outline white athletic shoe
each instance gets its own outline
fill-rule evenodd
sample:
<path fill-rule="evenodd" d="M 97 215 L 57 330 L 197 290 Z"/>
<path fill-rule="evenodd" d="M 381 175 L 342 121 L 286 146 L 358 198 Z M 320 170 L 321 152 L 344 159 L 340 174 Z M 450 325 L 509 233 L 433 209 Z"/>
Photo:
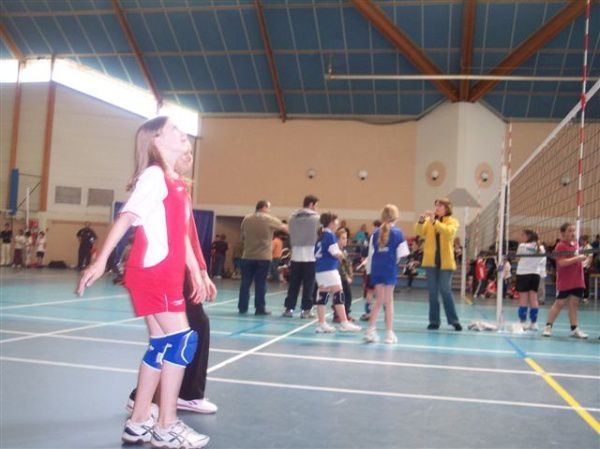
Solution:
<path fill-rule="evenodd" d="M 136 423 L 129 419 L 126 420 L 122 436 L 122 441 L 130 444 L 137 444 L 146 443 L 151 441 L 153 429 L 155 425 L 155 419 L 151 416 L 148 420 L 142 423 Z"/>
<path fill-rule="evenodd" d="M 199 399 L 191 400 L 186 400 L 179 398 L 177 400 L 177 409 L 190 411 L 203 414 L 213 414 L 217 412 L 218 408 L 215 404 L 208 400 L 208 398 Z"/>
<path fill-rule="evenodd" d="M 334 333 L 336 330 L 336 328 L 326 323 L 324 323 L 318 325 L 315 330 L 316 333 Z"/>
<path fill-rule="evenodd" d="M 159 407 L 156 403 L 151 403 L 151 417 L 155 420 L 157 420 L 159 415 Z M 135 402 L 134 400 L 130 398 L 127 403 L 125 408 L 127 412 L 131 415 Z"/>
<path fill-rule="evenodd" d="M 210 439 L 208 436 L 200 434 L 195 431 L 180 420 L 178 420 L 173 424 L 164 430 L 155 425 L 152 433 L 152 437 L 150 441 L 152 447 L 166 449 L 198 449 L 207 445 Z"/>
<path fill-rule="evenodd" d="M 532 322 L 527 326 L 527 330 L 532 331 L 537 331 L 539 330 L 538 326 L 536 322 Z"/>
<path fill-rule="evenodd" d="M 575 338 L 582 339 L 587 339 L 588 337 L 589 336 L 582 331 L 581 331 L 579 327 L 576 327 L 575 329 L 570 332 L 570 336 Z"/>
<path fill-rule="evenodd" d="M 542 336 L 546 337 L 550 337 L 552 333 L 552 326 L 550 325 L 545 325 L 544 329 L 542 333 Z"/>
<path fill-rule="evenodd" d="M 364 337 L 364 341 L 368 343 L 375 343 L 379 342 L 379 335 L 378 337 L 377 331 L 375 327 L 368 327 L 365 333 Z"/>
<path fill-rule="evenodd" d="M 359 326 L 349 321 L 345 321 L 347 322 L 342 322 L 339 328 L 340 332 L 358 332 L 362 330 L 363 329 Z"/>
<path fill-rule="evenodd" d="M 398 338 L 397 337 L 393 331 L 386 331 L 384 339 L 384 343 L 389 344 L 394 344 L 398 342 Z"/>

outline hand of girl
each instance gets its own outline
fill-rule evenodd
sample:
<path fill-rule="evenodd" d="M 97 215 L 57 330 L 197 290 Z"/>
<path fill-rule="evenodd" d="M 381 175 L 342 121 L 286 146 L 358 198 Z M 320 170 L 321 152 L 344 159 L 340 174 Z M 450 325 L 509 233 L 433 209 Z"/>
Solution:
<path fill-rule="evenodd" d="M 82 274 L 75 293 L 81 297 L 85 289 L 89 287 L 98 279 L 104 274 L 105 270 L 105 263 L 97 259 L 96 261 L 91 264 L 84 270 Z"/>
<path fill-rule="evenodd" d="M 209 302 L 213 302 L 216 298 L 217 292 L 216 286 L 215 285 L 209 277 L 206 271 L 202 271 L 201 274 L 202 279 L 204 282 L 206 286 L 207 294 L 207 299 Z"/>
<path fill-rule="evenodd" d="M 208 293 L 207 295 L 207 290 L 205 282 L 202 277 L 191 276 L 192 290 L 190 296 L 190 300 L 195 304 L 203 303 L 207 299 Z"/>

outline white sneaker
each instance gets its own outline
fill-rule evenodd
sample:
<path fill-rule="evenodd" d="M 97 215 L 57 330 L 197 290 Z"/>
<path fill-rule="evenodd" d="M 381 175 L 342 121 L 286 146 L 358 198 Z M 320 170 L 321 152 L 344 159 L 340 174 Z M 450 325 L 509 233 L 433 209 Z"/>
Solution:
<path fill-rule="evenodd" d="M 362 330 L 363 329 L 359 326 L 355 324 L 348 321 L 344 322 L 343 321 L 338 329 L 342 332 L 358 332 Z"/>
<path fill-rule="evenodd" d="M 575 338 L 582 339 L 587 339 L 588 337 L 589 336 L 582 331 L 581 331 L 579 327 L 576 327 L 575 329 L 571 331 L 570 336 Z"/>
<path fill-rule="evenodd" d="M 210 402 L 207 398 L 191 400 L 186 400 L 179 398 L 177 400 L 177 409 L 190 411 L 203 414 L 213 414 L 217 412 L 218 408 L 214 403 Z"/>
<path fill-rule="evenodd" d="M 324 323 L 318 325 L 315 330 L 316 333 L 334 333 L 336 330 L 336 328 L 326 323 Z"/>
<path fill-rule="evenodd" d="M 550 337 L 552 332 L 552 326 L 549 325 L 545 325 L 544 329 L 542 333 L 542 336 L 546 337 Z"/>
<path fill-rule="evenodd" d="M 166 429 L 162 429 L 155 425 L 150 442 L 153 447 L 167 449 L 198 449 L 207 445 L 210 439 L 208 436 L 200 434 L 195 431 L 180 420 L 178 420 Z"/>
<path fill-rule="evenodd" d="M 151 410 L 150 408 L 151 417 L 155 419 L 153 420 L 158 420 L 159 412 L 159 407 L 156 403 L 151 403 Z M 127 412 L 131 415 L 135 402 L 133 399 L 129 398 L 125 408 Z"/>
<path fill-rule="evenodd" d="M 378 335 L 375 327 L 368 327 L 365 333 L 364 337 L 364 341 L 368 343 L 375 343 L 379 342 L 379 337 Z"/>
<path fill-rule="evenodd" d="M 316 315 L 311 311 L 313 310 L 302 310 L 300 316 L 301 319 L 312 319 L 316 317 Z"/>
<path fill-rule="evenodd" d="M 398 341 L 397 337 L 393 331 L 386 331 L 384 339 L 384 343 L 389 344 L 394 344 L 398 342 Z"/>
<path fill-rule="evenodd" d="M 148 420 L 142 423 L 136 423 L 129 419 L 125 420 L 125 426 L 122 435 L 122 441 L 131 444 L 137 444 L 150 442 L 153 434 L 153 429 L 155 425 L 155 419 L 151 416 Z"/>
<path fill-rule="evenodd" d="M 536 322 L 532 322 L 528 325 L 527 330 L 532 331 L 537 331 L 539 330 L 538 326 Z"/>

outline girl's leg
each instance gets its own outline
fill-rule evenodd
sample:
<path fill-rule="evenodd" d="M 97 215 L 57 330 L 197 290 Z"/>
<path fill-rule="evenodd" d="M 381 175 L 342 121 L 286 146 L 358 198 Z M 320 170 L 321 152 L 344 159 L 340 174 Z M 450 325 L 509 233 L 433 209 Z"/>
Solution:
<path fill-rule="evenodd" d="M 369 328 L 376 328 L 376 322 L 378 313 L 383 304 L 384 300 L 384 284 L 375 284 L 375 299 L 370 315 L 369 324 Z"/>
<path fill-rule="evenodd" d="M 570 296 L 567 300 L 568 304 L 568 312 L 570 324 L 572 326 L 577 326 L 578 322 L 577 317 L 577 311 L 579 302 L 579 298 L 574 296 Z"/>
<path fill-rule="evenodd" d="M 384 309 L 386 331 L 393 331 L 394 306 L 393 296 L 394 288 L 392 284 L 383 286 L 384 293 L 384 297 L 385 311 Z"/>
<path fill-rule="evenodd" d="M 347 316 L 345 306 L 342 302 L 342 304 L 333 304 L 334 309 L 335 313 L 339 319 L 340 323 L 348 322 L 347 321 Z M 337 293 L 342 291 L 342 287 L 341 285 L 339 286 L 335 286 L 331 288 L 330 289 L 330 293 L 332 299 L 333 295 Z"/>
<path fill-rule="evenodd" d="M 326 312 L 326 305 L 318 304 L 317 305 L 317 316 L 319 324 L 319 325 L 323 325 L 326 324 L 325 318 Z M 317 299 L 321 298 L 323 294 L 329 294 L 329 290 L 327 288 L 319 286 L 317 293 Z"/>
<path fill-rule="evenodd" d="M 163 363 L 160 375 L 160 406 L 159 417 L 157 425 L 160 427 L 165 428 L 174 423 L 177 419 L 176 406 L 184 373 L 185 367 L 167 363 Z M 163 334 L 171 334 L 179 332 L 189 328 L 189 326 L 185 312 L 164 312 L 152 316 L 148 321 L 154 320 L 154 321 L 162 331 Z M 142 378 L 140 373 L 140 378 L 143 382 L 138 385 L 138 395 L 143 394 L 150 390 L 144 383 L 150 379 Z M 136 406 L 138 401 L 136 396 Z"/>
<path fill-rule="evenodd" d="M 531 324 L 532 324 L 532 328 L 536 328 L 533 325 L 537 324 L 538 314 L 539 308 L 538 293 L 537 291 L 530 291 L 529 294 L 529 302 L 530 308 L 529 312 L 530 320 Z"/>
<path fill-rule="evenodd" d="M 135 401 L 131 417 L 131 421 L 139 423 L 144 422 L 150 417 L 150 408 L 159 382 L 161 377 L 161 371 L 156 370 L 141 362 L 138 377 L 137 383 Z M 145 318 L 150 337 L 159 336 L 165 334 L 154 317 L 154 316 L 150 315 Z"/>
<path fill-rule="evenodd" d="M 554 303 L 550 309 L 548 316 L 547 321 L 548 324 L 552 325 L 560 312 L 564 306 L 566 300 L 562 299 L 556 299 Z"/>
<path fill-rule="evenodd" d="M 519 304 L 518 313 L 519 321 L 523 324 L 526 322 L 527 318 L 527 313 L 529 301 L 530 293 L 532 293 L 528 291 L 526 292 L 519 292 Z"/>

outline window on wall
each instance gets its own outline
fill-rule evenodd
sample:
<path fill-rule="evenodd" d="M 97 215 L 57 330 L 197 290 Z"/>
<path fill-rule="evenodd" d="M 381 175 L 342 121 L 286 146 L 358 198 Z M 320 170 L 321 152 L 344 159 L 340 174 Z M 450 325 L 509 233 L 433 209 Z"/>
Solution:
<path fill-rule="evenodd" d="M 78 187 L 56 186 L 55 193 L 55 204 L 74 204 L 78 205 L 81 204 L 82 194 L 82 188 Z"/>
<path fill-rule="evenodd" d="M 104 206 L 111 207 L 114 199 L 114 191 L 109 189 L 90 188 L 88 191 L 88 206 Z"/>
<path fill-rule="evenodd" d="M 156 100 L 151 92 L 115 78 L 73 61 L 65 59 L 56 59 L 53 67 L 50 59 L 27 59 L 19 70 L 19 64 L 17 60 L 0 60 L 0 82 L 7 83 L 26 82 L 47 82 L 51 79 L 58 83 L 146 118 L 152 118 L 159 114 L 166 114 L 173 118 L 180 129 L 192 136 L 200 136 L 200 120 L 198 112 L 170 102 L 165 102 L 158 112 Z"/>

